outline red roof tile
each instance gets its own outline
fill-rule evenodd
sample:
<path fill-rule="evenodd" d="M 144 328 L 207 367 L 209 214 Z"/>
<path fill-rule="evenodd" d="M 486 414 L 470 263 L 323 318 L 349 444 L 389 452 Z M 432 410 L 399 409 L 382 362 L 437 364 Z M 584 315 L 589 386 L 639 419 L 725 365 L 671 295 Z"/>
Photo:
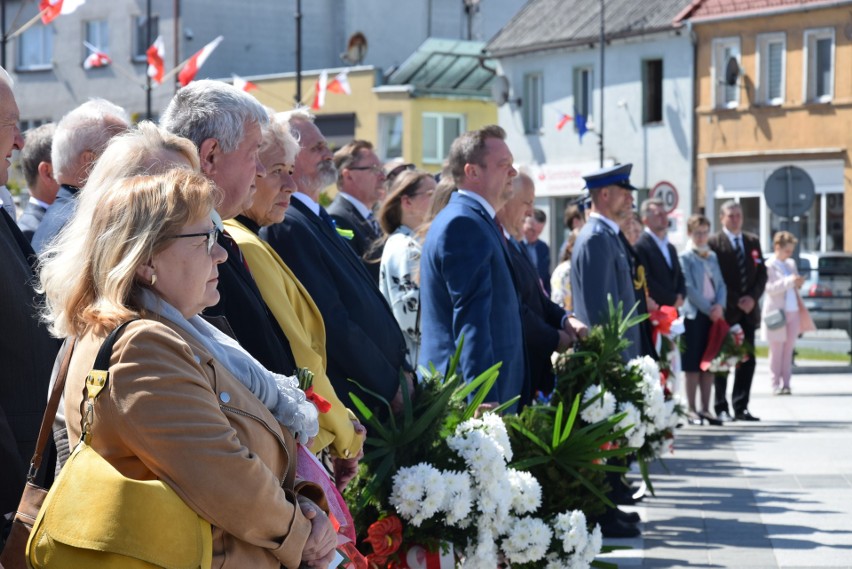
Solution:
<path fill-rule="evenodd" d="M 693 0 L 691 4 L 674 19 L 676 23 L 687 19 L 696 20 L 748 13 L 758 14 L 761 12 L 781 9 L 811 6 L 818 7 L 822 4 L 826 5 L 837 4 L 837 0 Z"/>

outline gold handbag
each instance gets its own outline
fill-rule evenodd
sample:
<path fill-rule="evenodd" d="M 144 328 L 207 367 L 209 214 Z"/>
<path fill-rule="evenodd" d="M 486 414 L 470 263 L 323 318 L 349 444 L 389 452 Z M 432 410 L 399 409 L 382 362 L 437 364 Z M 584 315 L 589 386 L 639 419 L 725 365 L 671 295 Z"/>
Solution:
<path fill-rule="evenodd" d="M 94 402 L 107 384 L 109 375 L 109 361 L 115 339 L 126 323 L 111 332 L 100 348 L 93 368 L 86 380 L 87 408 L 82 421 L 82 437 L 48 493 L 35 521 L 27 545 L 27 564 L 34 569 L 70 569 L 93 568 L 135 569 L 159 567 L 169 569 L 210 569 L 212 561 L 212 537 L 210 524 L 199 516 L 167 485 L 159 480 L 143 481 L 126 478 L 90 446 Z"/>

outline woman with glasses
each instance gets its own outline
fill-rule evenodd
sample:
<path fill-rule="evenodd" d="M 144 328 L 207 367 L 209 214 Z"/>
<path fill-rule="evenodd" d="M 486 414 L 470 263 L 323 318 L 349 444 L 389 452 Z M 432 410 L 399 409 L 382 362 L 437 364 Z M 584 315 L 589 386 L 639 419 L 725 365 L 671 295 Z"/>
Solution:
<path fill-rule="evenodd" d="M 217 230 L 211 217 L 221 194 L 211 181 L 197 173 L 198 156 L 162 174 L 129 177 L 108 182 L 92 204 L 94 193 L 81 192 L 81 204 L 68 230 L 46 254 L 40 276 L 47 303 L 44 315 L 56 337 L 76 337 L 64 392 L 64 407 L 69 441 L 75 446 L 81 437 L 81 400 L 85 380 L 106 335 L 127 322 L 114 344 L 107 385 L 94 404 L 91 447 L 127 478 L 163 481 L 212 528 L 212 567 L 297 568 L 301 566 L 328 567 L 336 545 L 335 530 L 323 511 L 324 496 L 315 485 L 295 483 L 296 441 L 304 443 L 317 434 L 317 412 L 293 378 L 270 373 L 228 336 L 199 316 L 203 309 L 218 302 L 218 268 L 228 255 L 216 242 Z M 138 528 L 111 527 L 105 519 L 104 532 L 133 531 Z"/>
<path fill-rule="evenodd" d="M 397 176 L 379 212 L 379 222 L 386 236 L 381 260 L 379 286 L 381 292 L 389 304 L 405 338 L 408 351 L 408 363 L 413 367 L 417 365 L 420 343 L 419 316 L 419 267 L 422 243 L 414 236 L 427 214 L 436 185 L 431 173 L 415 170 L 406 170 Z"/>

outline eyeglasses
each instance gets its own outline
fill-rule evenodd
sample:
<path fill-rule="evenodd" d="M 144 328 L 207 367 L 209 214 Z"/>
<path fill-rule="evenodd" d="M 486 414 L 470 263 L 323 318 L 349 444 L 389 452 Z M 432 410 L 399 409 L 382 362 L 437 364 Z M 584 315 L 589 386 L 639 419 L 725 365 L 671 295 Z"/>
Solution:
<path fill-rule="evenodd" d="M 346 168 L 350 170 L 363 171 L 370 170 L 374 174 L 378 176 L 384 176 L 384 173 L 381 167 L 377 165 L 373 165 L 369 166 L 361 166 L 357 167 L 353 166 Z"/>
<path fill-rule="evenodd" d="M 217 241 L 220 230 L 215 226 L 208 232 L 173 235 L 168 238 L 187 238 L 203 236 L 207 238 L 206 246 L 208 255 L 212 253 L 213 247 Z"/>

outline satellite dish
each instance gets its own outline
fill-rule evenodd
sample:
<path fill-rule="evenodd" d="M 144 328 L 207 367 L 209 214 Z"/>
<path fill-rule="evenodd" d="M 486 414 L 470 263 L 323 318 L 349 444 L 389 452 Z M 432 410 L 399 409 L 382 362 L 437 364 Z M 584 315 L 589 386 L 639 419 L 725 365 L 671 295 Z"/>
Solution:
<path fill-rule="evenodd" d="M 491 86 L 492 101 L 500 107 L 509 101 L 510 85 L 506 76 L 502 75 L 496 75 Z"/>
<path fill-rule="evenodd" d="M 356 32 L 349 38 L 346 52 L 340 54 L 340 58 L 345 62 L 352 65 L 360 65 L 363 61 L 367 51 L 367 40 L 365 35 L 360 32 Z"/>
<path fill-rule="evenodd" d="M 724 81 L 727 86 L 736 86 L 741 70 L 737 58 L 733 56 L 730 56 L 727 61 L 725 67 L 725 72 Z"/>

